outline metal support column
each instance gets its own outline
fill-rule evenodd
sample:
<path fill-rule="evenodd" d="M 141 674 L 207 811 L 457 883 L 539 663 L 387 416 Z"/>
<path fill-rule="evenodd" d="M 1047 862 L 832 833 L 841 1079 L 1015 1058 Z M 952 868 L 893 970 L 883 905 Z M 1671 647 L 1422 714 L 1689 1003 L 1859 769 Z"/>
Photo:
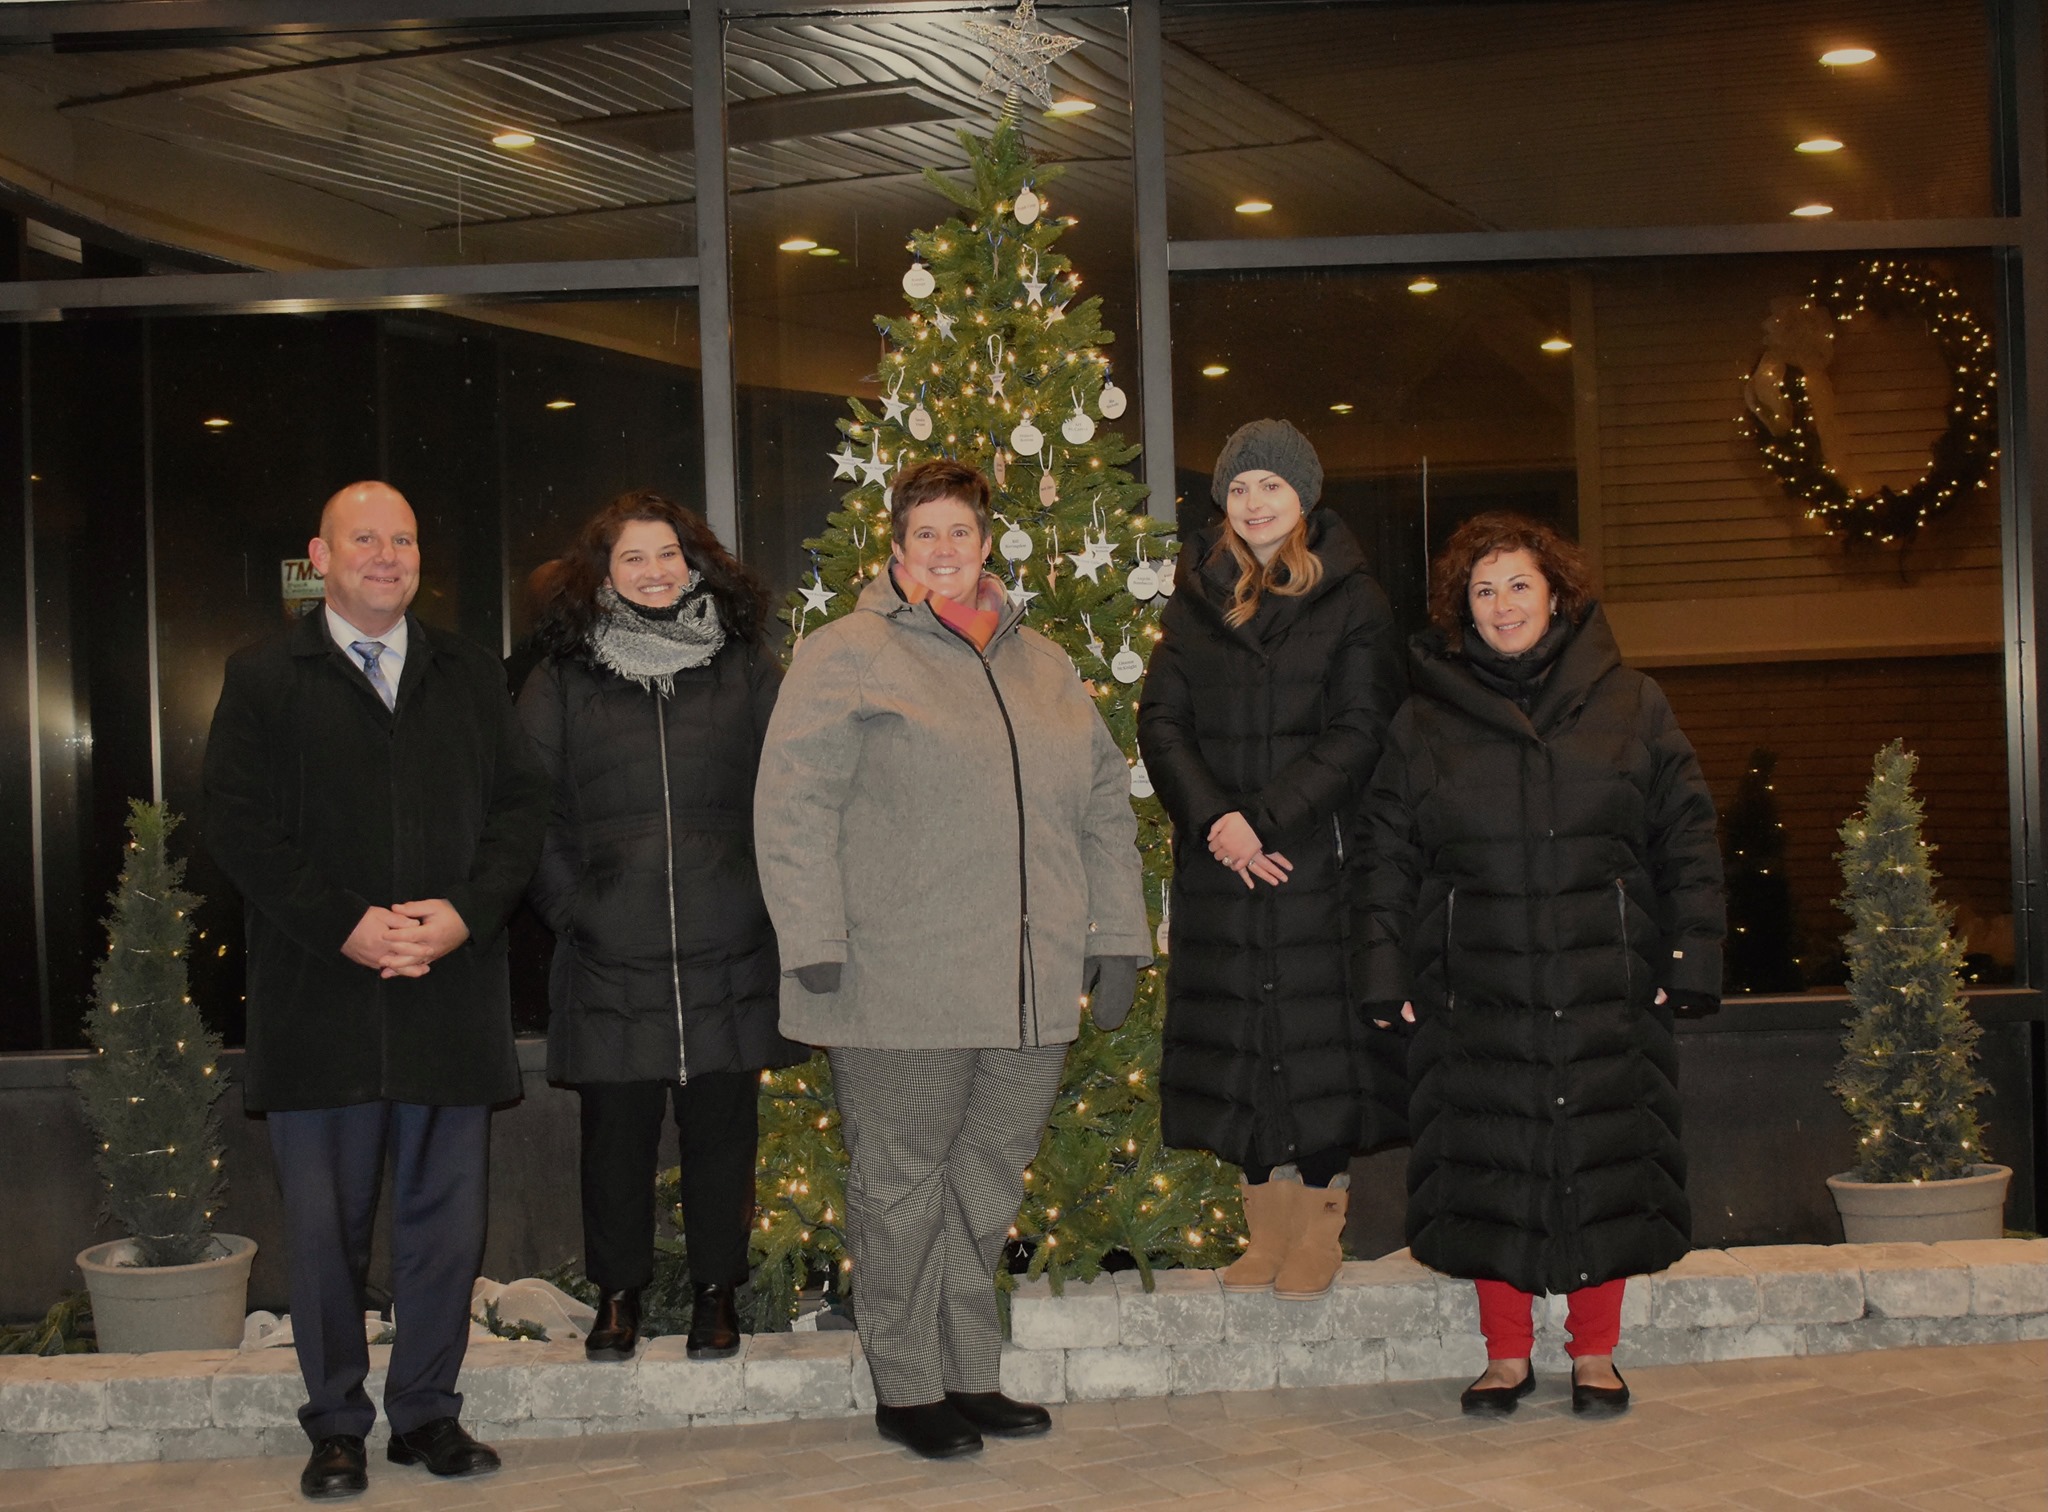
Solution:
<path fill-rule="evenodd" d="M 1137 292 L 1143 414 L 1143 474 L 1152 491 L 1147 508 L 1154 517 L 1171 523 L 1177 518 L 1167 212 L 1163 64 L 1160 0 L 1133 0 L 1130 11 Z"/>
<path fill-rule="evenodd" d="M 726 131 L 722 20 L 715 0 L 694 0 L 691 10 L 692 91 L 705 502 L 707 523 L 732 552 L 741 554 L 736 475 L 736 422 L 730 287 L 730 254 L 726 207 Z"/>

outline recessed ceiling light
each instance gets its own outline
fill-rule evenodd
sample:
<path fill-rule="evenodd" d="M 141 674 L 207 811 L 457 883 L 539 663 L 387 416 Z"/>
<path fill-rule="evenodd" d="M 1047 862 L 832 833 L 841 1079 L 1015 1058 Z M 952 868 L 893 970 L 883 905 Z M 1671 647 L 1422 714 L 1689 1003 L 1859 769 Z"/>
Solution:
<path fill-rule="evenodd" d="M 839 249 L 821 245 L 808 248 L 808 255 L 816 257 L 835 257 L 839 255 Z"/>
<path fill-rule="evenodd" d="M 1094 111 L 1097 107 L 1096 102 L 1084 99 L 1070 97 L 1054 101 L 1044 112 L 1047 117 L 1058 118 L 1078 116 Z"/>
<path fill-rule="evenodd" d="M 1434 280 L 1425 276 L 1411 281 L 1407 286 L 1409 292 L 1419 295 L 1425 295 L 1435 292 L 1439 287 L 1438 283 Z"/>
<path fill-rule="evenodd" d="M 1832 49 L 1820 55 L 1819 63 L 1832 67 L 1848 67 L 1862 65 L 1874 61 L 1877 56 L 1875 51 L 1866 47 L 1851 46 Z"/>
<path fill-rule="evenodd" d="M 546 402 L 545 408 L 551 411 L 564 411 L 576 407 L 575 401 L 565 398 L 558 398 Z"/>
<path fill-rule="evenodd" d="M 818 243 L 813 239 L 799 236 L 790 238 L 779 243 L 779 250 L 792 253 L 807 252 L 817 247 Z"/>
<path fill-rule="evenodd" d="M 1809 203 L 1795 208 L 1789 212 L 1794 217 L 1813 219 L 1826 216 L 1832 214 L 1834 207 L 1823 203 Z"/>
<path fill-rule="evenodd" d="M 507 130 L 495 134 L 491 139 L 493 145 L 502 149 L 517 150 L 534 146 L 537 138 L 530 133 L 516 130 Z"/>
<path fill-rule="evenodd" d="M 1206 377 L 1213 378 L 1225 375 L 1229 370 L 1227 366 L 1219 363 L 1212 363 L 1200 368 L 1201 375 Z"/>
<path fill-rule="evenodd" d="M 1236 213 L 1243 215 L 1260 215 L 1271 212 L 1274 207 L 1272 203 L 1261 199 L 1248 199 L 1239 203 L 1235 207 Z"/>
<path fill-rule="evenodd" d="M 1355 408 L 1353 404 L 1346 402 L 1339 402 L 1329 405 L 1331 412 L 1342 415 L 1352 413 Z"/>
<path fill-rule="evenodd" d="M 204 419 L 202 423 L 207 429 L 219 431 L 231 427 L 232 421 L 227 418 L 217 416 Z"/>
<path fill-rule="evenodd" d="M 1572 350 L 1574 344 L 1569 340 L 1560 336 L 1553 336 L 1540 343 L 1541 350 L 1548 353 L 1557 354 Z"/>
<path fill-rule="evenodd" d="M 1844 144 L 1839 140 L 1828 137 L 1815 137 L 1797 142 L 1796 147 L 1797 152 L 1809 154 L 1827 154 L 1842 150 Z"/>

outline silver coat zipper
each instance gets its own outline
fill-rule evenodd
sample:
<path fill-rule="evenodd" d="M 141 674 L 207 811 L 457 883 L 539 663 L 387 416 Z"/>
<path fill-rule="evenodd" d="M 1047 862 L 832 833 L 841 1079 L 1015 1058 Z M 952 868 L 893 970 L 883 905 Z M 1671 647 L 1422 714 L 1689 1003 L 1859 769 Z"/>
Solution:
<path fill-rule="evenodd" d="M 671 950 L 671 976 L 676 1025 L 678 1033 L 678 1085 L 687 1084 L 687 1074 L 683 1006 L 680 988 L 679 951 L 675 913 L 676 901 L 674 874 L 674 830 L 667 751 L 664 701 L 662 695 L 654 693 L 657 717 L 658 743 L 662 780 L 665 839 L 665 866 L 667 886 L 667 911 Z"/>

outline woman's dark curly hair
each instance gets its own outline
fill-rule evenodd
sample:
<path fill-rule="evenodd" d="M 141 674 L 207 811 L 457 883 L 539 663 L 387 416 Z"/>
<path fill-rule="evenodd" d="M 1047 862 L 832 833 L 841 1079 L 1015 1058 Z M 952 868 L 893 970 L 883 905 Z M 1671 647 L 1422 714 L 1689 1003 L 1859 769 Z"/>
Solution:
<path fill-rule="evenodd" d="M 1461 649 L 1465 630 L 1471 623 L 1467 592 L 1477 565 L 1497 552 L 1523 550 L 1531 552 L 1557 601 L 1557 612 L 1575 625 L 1581 622 L 1594 601 L 1589 564 L 1580 548 L 1551 525 L 1513 512 L 1495 511 L 1473 516 L 1458 527 L 1431 568 L 1429 611 L 1431 622 L 1442 631 L 1451 650 Z"/>
<path fill-rule="evenodd" d="M 596 594 L 608 577 L 612 551 L 625 526 L 636 521 L 660 522 L 673 529 L 687 563 L 714 599 L 728 635 L 744 643 L 757 639 L 768 619 L 768 593 L 758 578 L 726 550 L 699 514 L 651 490 L 641 489 L 622 493 L 601 509 L 582 527 L 564 554 L 544 565 L 529 581 L 536 612 L 535 638 L 546 654 L 573 654 L 584 649 L 600 612 Z"/>

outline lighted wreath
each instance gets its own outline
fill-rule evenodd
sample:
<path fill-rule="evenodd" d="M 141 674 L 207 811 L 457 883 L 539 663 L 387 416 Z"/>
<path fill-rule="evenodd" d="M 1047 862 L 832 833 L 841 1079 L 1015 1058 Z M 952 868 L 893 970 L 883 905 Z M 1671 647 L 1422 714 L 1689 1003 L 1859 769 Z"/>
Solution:
<path fill-rule="evenodd" d="M 1913 264 L 1873 259 L 1839 276 L 1819 278 L 1805 297 L 1775 300 L 1764 326 L 1769 344 L 1745 386 L 1750 428 L 1766 467 L 1830 535 L 1882 544 L 1910 540 L 1920 528 L 1970 490 L 1985 487 L 1996 456 L 1992 339 L 1953 288 Z M 1832 355 L 1833 325 L 1863 312 L 1914 314 L 1926 324 L 1953 379 L 1947 426 L 1930 448 L 1928 464 L 1919 480 L 1901 491 L 1884 485 L 1867 492 L 1852 491 L 1828 461 L 1813 402 L 1817 391 L 1832 399 L 1828 368 Z"/>

